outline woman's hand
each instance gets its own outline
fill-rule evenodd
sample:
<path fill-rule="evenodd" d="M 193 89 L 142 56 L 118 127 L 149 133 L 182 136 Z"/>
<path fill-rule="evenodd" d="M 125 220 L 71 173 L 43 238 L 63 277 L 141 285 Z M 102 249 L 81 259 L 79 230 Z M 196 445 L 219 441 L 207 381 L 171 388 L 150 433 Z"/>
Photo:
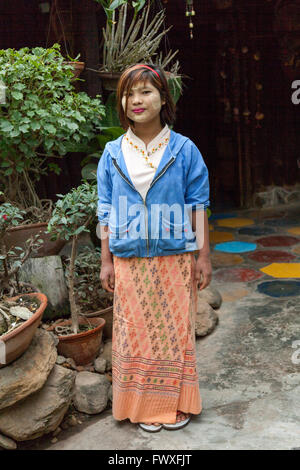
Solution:
<path fill-rule="evenodd" d="M 114 270 L 114 266 L 112 262 L 102 262 L 100 275 L 100 279 L 103 289 L 104 289 L 110 292 L 114 292 L 115 278 Z"/>
<path fill-rule="evenodd" d="M 209 255 L 203 255 L 199 254 L 193 269 L 193 279 L 197 281 L 197 287 L 201 290 L 208 286 L 211 281 L 212 275 L 212 268 L 210 259 Z"/>

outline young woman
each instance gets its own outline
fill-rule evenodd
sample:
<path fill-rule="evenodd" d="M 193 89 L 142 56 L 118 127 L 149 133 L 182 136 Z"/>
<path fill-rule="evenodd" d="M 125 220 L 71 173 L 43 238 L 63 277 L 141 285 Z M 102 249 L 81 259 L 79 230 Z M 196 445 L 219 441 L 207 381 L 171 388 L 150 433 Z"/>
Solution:
<path fill-rule="evenodd" d="M 99 219 L 101 227 L 102 261 L 100 278 L 103 288 L 114 293 L 114 310 L 112 352 L 113 396 L 113 415 L 116 420 L 129 419 L 147 431 L 155 432 L 161 429 L 179 429 L 188 423 L 192 415 L 201 413 L 201 402 L 196 365 L 195 338 L 194 326 L 196 310 L 197 288 L 204 289 L 211 281 L 211 265 L 209 257 L 209 241 L 206 209 L 209 204 L 209 185 L 207 168 L 197 147 L 187 138 L 169 129 L 175 119 L 175 107 L 168 88 L 166 77 L 161 69 L 144 64 L 136 64 L 123 72 L 118 84 L 117 97 L 119 117 L 126 133 L 118 139 L 107 144 L 98 166 Z"/>

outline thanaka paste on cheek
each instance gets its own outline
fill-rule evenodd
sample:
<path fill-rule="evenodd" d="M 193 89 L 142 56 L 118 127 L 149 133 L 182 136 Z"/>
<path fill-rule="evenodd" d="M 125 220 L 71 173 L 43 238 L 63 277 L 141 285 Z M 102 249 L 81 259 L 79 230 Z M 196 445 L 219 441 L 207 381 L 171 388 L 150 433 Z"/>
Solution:
<path fill-rule="evenodd" d="M 126 106 L 126 96 L 123 96 L 121 101 L 124 112 L 125 112 Z"/>

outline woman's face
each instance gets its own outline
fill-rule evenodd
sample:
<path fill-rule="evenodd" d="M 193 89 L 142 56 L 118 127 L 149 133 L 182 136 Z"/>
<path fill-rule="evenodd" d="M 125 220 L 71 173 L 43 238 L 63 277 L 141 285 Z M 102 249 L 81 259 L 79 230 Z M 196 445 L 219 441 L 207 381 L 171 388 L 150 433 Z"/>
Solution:
<path fill-rule="evenodd" d="M 126 100 L 127 102 L 127 117 L 138 124 L 144 124 L 152 122 L 157 119 L 160 120 L 160 113 L 162 105 L 166 103 L 162 100 L 158 89 L 153 86 L 150 81 L 146 80 L 146 81 L 135 83 L 128 96 L 123 94 L 122 105 L 125 112 L 126 106 Z"/>

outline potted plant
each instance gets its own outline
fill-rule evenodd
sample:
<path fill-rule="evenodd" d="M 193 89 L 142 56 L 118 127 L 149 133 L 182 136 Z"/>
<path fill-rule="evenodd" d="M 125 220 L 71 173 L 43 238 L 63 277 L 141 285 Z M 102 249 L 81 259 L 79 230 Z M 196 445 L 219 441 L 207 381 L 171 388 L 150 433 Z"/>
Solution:
<path fill-rule="evenodd" d="M 12 49 L 0 50 L 0 78 L 6 86 L 6 102 L 0 106 L 0 182 L 7 200 L 11 202 L 17 202 L 24 208 L 32 206 L 41 208 L 41 203 L 36 191 L 36 183 L 42 174 L 47 175 L 50 171 L 60 172 L 58 165 L 51 162 L 49 158 L 61 158 L 71 151 L 77 151 L 89 142 L 100 128 L 101 119 L 104 114 L 104 109 L 99 96 L 93 100 L 85 93 L 75 93 L 72 82 L 73 74 L 69 65 L 63 64 L 65 58 L 59 53 L 60 45 L 56 44 L 52 48 L 44 49 L 39 47 L 31 49 L 23 48 L 18 51 Z"/>
<path fill-rule="evenodd" d="M 100 128 L 101 119 L 104 114 L 104 109 L 99 96 L 93 99 L 85 93 L 76 93 L 74 90 L 72 66 L 64 64 L 64 57 L 59 53 L 60 45 L 56 44 L 47 50 L 40 47 L 30 48 L 0 50 L 0 80 L 6 87 L 6 95 L 0 106 L 0 188 L 4 193 L 5 201 L 10 202 L 28 211 L 28 216 L 24 218 L 24 224 L 37 223 L 45 223 L 37 229 L 45 231 L 51 212 L 51 201 L 44 201 L 39 198 L 36 188 L 41 175 L 46 175 L 51 172 L 60 173 L 60 167 L 53 161 L 53 157 L 60 159 L 69 152 L 85 150 Z M 44 256 L 58 253 L 46 252 Z"/>
<path fill-rule="evenodd" d="M 35 292 L 27 294 L 23 292 L 35 290 L 32 286 L 18 281 L 18 271 L 28 258 L 32 252 L 38 248 L 42 242 L 37 236 L 32 237 L 28 240 L 24 248 L 14 246 L 11 249 L 7 250 L 4 240 L 7 230 L 11 227 L 16 225 L 22 220 L 24 213 L 18 208 L 8 203 L 0 204 L 0 342 L 1 346 L 0 357 L 0 368 L 8 364 L 19 357 L 28 347 L 42 318 L 42 315 L 47 305 L 47 299 L 45 295 L 41 293 Z M 24 317 L 24 311 L 12 311 L 11 308 L 20 306 L 26 306 L 29 310 L 29 315 Z M 3 347 L 5 350 L 5 355 L 3 352 Z"/>
<path fill-rule="evenodd" d="M 76 302 L 79 307 L 81 314 L 88 318 L 101 317 L 105 319 L 105 323 L 103 331 L 104 338 L 112 339 L 113 303 L 113 294 L 104 290 L 99 283 L 101 266 L 101 250 L 99 247 L 93 248 L 87 246 L 76 256 L 74 271 L 74 287 Z M 69 274 L 70 259 L 66 260 L 65 273 L 68 280 Z"/>
<path fill-rule="evenodd" d="M 43 242 L 43 240 L 39 238 L 39 234 L 29 237 L 23 245 L 22 247 L 17 245 L 7 246 L 6 240 L 7 234 L 11 229 L 22 222 L 25 212 L 9 203 L 4 203 L 0 205 L 0 279 L 1 283 L 0 288 L 0 299 L 5 295 L 11 296 L 22 291 L 22 283 L 18 283 L 18 274 L 19 270 L 33 252 L 37 251 Z"/>
<path fill-rule="evenodd" d="M 103 29 L 103 38 L 102 63 L 99 70 L 99 74 L 104 88 L 111 91 L 115 91 L 120 74 L 129 66 L 135 63 L 141 62 L 150 63 L 154 65 L 159 65 L 163 70 L 167 70 L 178 51 L 172 52 L 171 49 L 165 57 L 158 52 L 161 41 L 172 27 L 164 29 L 165 13 L 163 9 L 158 12 L 151 21 L 149 19 L 150 3 L 145 0 L 134 1 L 118 0 L 95 0 L 103 6 L 107 18 L 106 25 Z M 174 91 L 176 95 L 181 93 L 181 78 L 178 72 L 179 68 L 178 60 L 170 69 L 168 73 L 168 79 L 170 82 L 170 89 Z M 129 25 L 127 25 L 129 19 Z"/>
<path fill-rule="evenodd" d="M 23 354 L 29 346 L 38 327 L 41 321 L 43 313 L 47 306 L 47 297 L 41 293 L 30 293 L 20 295 L 0 301 L 0 368 L 12 362 Z M 28 311 L 28 317 L 26 314 Z"/>
<path fill-rule="evenodd" d="M 102 337 L 102 330 L 106 320 L 99 318 L 91 318 L 91 319 L 80 317 L 80 310 L 76 301 L 75 288 L 75 264 L 77 253 L 78 237 L 83 231 L 88 231 L 88 227 L 92 219 L 96 217 L 98 198 L 96 185 L 85 182 L 78 187 L 73 189 L 65 195 L 58 195 L 59 199 L 56 204 L 51 218 L 48 225 L 48 231 L 54 238 L 59 237 L 68 241 L 72 240 L 72 245 L 68 276 L 69 297 L 71 312 L 71 320 L 63 321 L 59 324 L 56 324 L 55 330 L 58 334 L 59 341 L 58 348 L 59 353 L 67 357 L 72 357 L 77 364 L 85 364 L 90 362 L 95 358 L 99 351 Z"/>

